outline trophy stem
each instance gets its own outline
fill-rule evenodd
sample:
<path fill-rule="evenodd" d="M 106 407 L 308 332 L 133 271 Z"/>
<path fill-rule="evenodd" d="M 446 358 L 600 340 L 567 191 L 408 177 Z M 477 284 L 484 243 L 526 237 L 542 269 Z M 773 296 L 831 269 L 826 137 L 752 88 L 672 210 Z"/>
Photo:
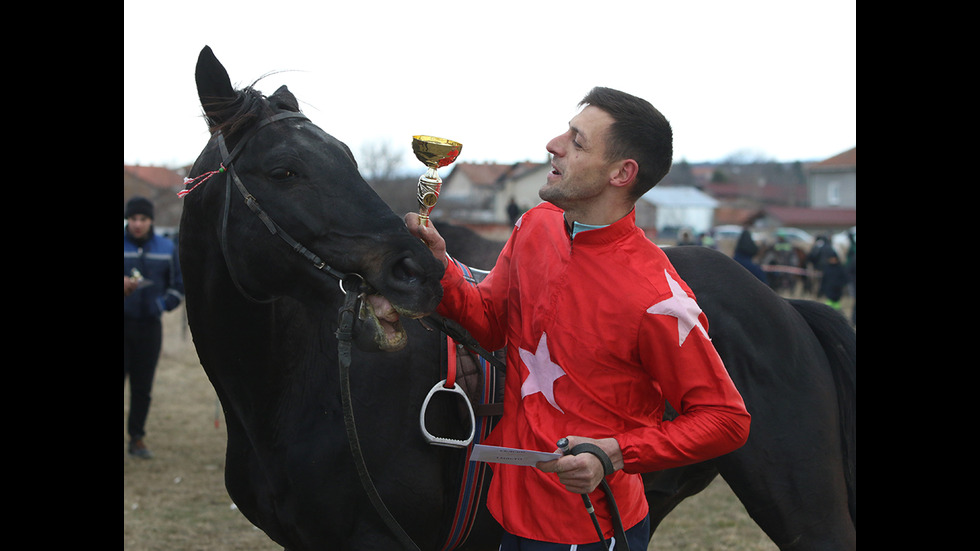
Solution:
<path fill-rule="evenodd" d="M 419 222 L 421 226 L 426 227 L 429 225 L 430 214 L 436 204 L 441 189 L 442 181 L 435 169 L 430 167 L 424 175 L 419 178 L 418 184 Z"/>

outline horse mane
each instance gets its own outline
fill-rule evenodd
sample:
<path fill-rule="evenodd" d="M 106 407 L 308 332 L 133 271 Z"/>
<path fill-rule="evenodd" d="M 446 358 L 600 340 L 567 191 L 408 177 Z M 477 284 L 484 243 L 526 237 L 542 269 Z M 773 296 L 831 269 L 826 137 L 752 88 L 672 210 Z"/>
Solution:
<path fill-rule="evenodd" d="M 245 127 L 251 125 L 254 120 L 266 117 L 276 108 L 282 108 L 292 111 L 299 111 L 298 105 L 294 105 L 296 100 L 283 86 L 272 96 L 275 97 L 283 91 L 293 100 L 277 101 L 271 102 L 269 97 L 264 94 L 255 87 L 260 81 L 282 71 L 272 71 L 260 77 L 242 89 L 236 90 L 234 98 L 201 98 L 204 111 L 204 116 L 211 134 L 219 131 L 228 136 Z"/>

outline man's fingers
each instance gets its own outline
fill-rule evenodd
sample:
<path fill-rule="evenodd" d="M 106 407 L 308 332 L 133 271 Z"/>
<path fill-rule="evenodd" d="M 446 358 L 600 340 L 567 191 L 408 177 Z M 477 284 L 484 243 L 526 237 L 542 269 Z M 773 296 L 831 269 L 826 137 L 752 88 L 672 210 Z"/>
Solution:
<path fill-rule="evenodd" d="M 555 460 L 537 462 L 536 467 L 543 472 L 551 473 L 553 472 L 557 472 L 557 464 L 558 460 L 556 458 Z"/>
<path fill-rule="evenodd" d="M 412 235 L 420 239 L 432 252 L 434 256 L 442 262 L 444 266 L 448 266 L 448 261 L 445 241 L 438 232 L 430 220 L 427 226 L 420 226 L 420 218 L 417 213 L 409 212 L 404 217 L 406 227 Z"/>

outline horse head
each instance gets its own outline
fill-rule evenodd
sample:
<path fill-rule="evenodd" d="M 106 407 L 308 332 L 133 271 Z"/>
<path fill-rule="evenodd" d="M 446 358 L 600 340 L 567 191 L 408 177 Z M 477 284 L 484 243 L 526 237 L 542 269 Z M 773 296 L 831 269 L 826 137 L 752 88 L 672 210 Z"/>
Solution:
<path fill-rule="evenodd" d="M 195 71 L 198 93 L 212 137 L 192 168 L 192 178 L 182 193 L 185 199 L 181 240 L 218 239 L 227 272 L 242 295 L 260 303 L 287 295 L 307 304 L 336 304 L 343 292 L 367 292 L 354 333 L 359 347 L 368 349 L 399 350 L 408 340 L 398 317 L 420 317 L 433 311 L 441 298 L 440 278 L 444 269 L 421 242 L 410 235 L 403 222 L 364 181 L 347 146 L 312 123 L 300 111 L 298 102 L 284 85 L 267 98 L 251 86 L 236 91 L 226 71 L 208 46 L 201 51 Z M 345 277 L 355 273 L 364 283 L 355 287 Z"/>

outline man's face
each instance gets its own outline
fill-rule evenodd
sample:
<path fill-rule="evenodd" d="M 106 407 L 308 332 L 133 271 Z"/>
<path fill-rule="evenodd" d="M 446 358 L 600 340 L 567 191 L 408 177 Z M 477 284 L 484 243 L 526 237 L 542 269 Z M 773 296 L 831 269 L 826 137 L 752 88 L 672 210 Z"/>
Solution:
<path fill-rule="evenodd" d="M 136 239 L 143 239 L 148 233 L 152 224 L 152 219 L 142 214 L 137 214 L 127 218 L 127 225 L 129 233 Z"/>
<path fill-rule="evenodd" d="M 613 121 L 612 117 L 604 111 L 593 106 L 588 106 L 570 120 L 568 131 L 552 139 L 547 145 L 547 149 L 552 155 L 552 172 L 548 174 L 546 183 L 539 191 L 539 197 L 566 210 L 578 203 L 594 198 L 607 188 L 612 164 L 605 159 L 605 144 L 606 134 Z"/>

